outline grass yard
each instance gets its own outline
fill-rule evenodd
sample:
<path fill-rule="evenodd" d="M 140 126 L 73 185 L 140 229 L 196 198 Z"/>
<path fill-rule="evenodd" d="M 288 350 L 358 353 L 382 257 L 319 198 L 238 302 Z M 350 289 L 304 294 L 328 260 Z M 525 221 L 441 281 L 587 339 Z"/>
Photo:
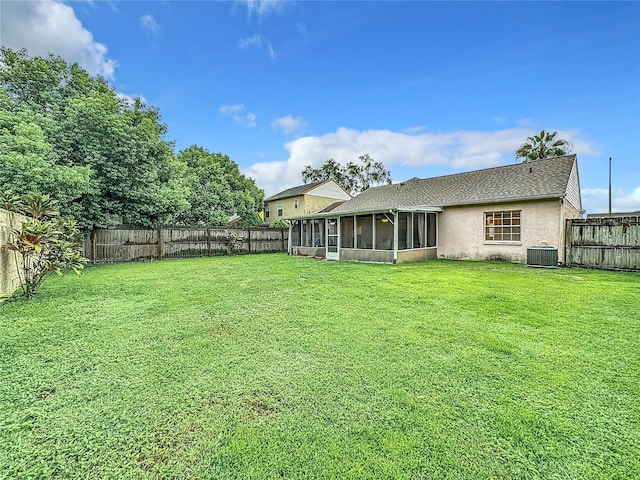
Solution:
<path fill-rule="evenodd" d="M 272 254 L 90 267 L 81 279 L 71 275 L 47 281 L 37 299 L 0 305 L 0 478 L 31 478 L 394 479 L 621 479 L 640 478 L 640 275 L 575 269 L 543 270 L 508 264 L 438 261 L 385 265 L 328 262 Z"/>

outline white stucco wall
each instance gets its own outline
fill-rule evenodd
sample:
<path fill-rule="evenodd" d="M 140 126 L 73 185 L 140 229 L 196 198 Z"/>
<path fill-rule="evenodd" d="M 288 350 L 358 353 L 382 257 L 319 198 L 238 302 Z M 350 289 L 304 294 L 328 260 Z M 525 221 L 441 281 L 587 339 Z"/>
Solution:
<path fill-rule="evenodd" d="M 545 245 L 558 248 L 559 259 L 562 263 L 564 256 L 564 219 L 576 216 L 575 208 L 566 209 L 560 199 L 542 201 L 457 207 L 446 207 L 438 219 L 438 257 L 480 260 L 491 259 L 501 259 L 522 263 L 526 262 L 527 247 Z M 485 242 L 484 237 L 484 212 L 505 210 L 521 210 L 521 242 Z"/>

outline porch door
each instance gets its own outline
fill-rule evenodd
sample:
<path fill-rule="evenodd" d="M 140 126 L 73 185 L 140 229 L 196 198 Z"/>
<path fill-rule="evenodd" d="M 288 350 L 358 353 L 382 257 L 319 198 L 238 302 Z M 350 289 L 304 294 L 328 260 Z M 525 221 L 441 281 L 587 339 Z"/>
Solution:
<path fill-rule="evenodd" d="M 338 218 L 328 218 L 326 222 L 326 259 L 339 260 L 338 246 L 339 224 Z"/>

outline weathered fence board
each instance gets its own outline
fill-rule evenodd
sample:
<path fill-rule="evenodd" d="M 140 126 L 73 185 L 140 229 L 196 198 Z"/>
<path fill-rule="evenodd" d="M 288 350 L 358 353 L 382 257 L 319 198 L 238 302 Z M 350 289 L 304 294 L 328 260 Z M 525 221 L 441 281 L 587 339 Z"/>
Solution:
<path fill-rule="evenodd" d="M 21 215 L 0 209 L 0 302 L 7 298 L 21 286 L 21 280 L 19 272 L 22 267 L 22 259 L 19 254 L 6 248 L 7 243 L 14 241 L 13 230 L 18 228 L 28 219 Z"/>
<path fill-rule="evenodd" d="M 565 265 L 570 266 L 582 266 L 594 268 L 629 270 L 640 270 L 640 217 L 634 216 L 632 217 L 594 218 L 586 219 L 573 219 L 567 220 L 567 227 Z"/>
<path fill-rule="evenodd" d="M 160 229 L 98 229 L 84 239 L 84 255 L 94 263 L 123 262 L 141 260 L 227 255 L 229 246 L 229 234 L 235 234 L 242 238 L 235 244 L 234 253 L 238 254 L 286 251 L 288 233 L 288 229 L 274 228 L 257 228 L 231 229 L 199 227 L 188 228 L 168 227 Z"/>

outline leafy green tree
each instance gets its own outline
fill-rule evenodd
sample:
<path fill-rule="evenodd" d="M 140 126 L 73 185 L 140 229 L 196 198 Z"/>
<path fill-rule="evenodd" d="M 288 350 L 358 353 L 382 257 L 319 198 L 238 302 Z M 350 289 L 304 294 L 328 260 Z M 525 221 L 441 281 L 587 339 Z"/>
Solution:
<path fill-rule="evenodd" d="M 188 199 L 191 207 L 178 216 L 178 222 L 187 225 L 224 225 L 233 214 L 241 217 L 239 224 L 246 225 L 256 222 L 256 213 L 262 207 L 264 192 L 256 186 L 254 181 L 241 174 L 237 164 L 227 156 L 220 153 L 212 153 L 196 144 L 178 153 L 178 160 L 186 164 L 186 177 L 190 192 Z"/>
<path fill-rule="evenodd" d="M 18 107 L 12 106 L 5 91 L 0 88 L 0 190 L 26 191 L 46 193 L 57 199 L 64 215 L 71 215 L 74 208 L 74 202 L 89 191 L 90 168 L 82 166 L 69 166 L 60 162 L 56 151 L 48 140 L 42 127 L 48 120 L 40 114 L 34 112 L 27 106 Z"/>
<path fill-rule="evenodd" d="M 286 220 L 282 219 L 279 219 L 272 222 L 269 225 L 269 227 L 274 228 L 289 228 L 290 224 L 290 222 Z"/>
<path fill-rule="evenodd" d="M 343 166 L 332 158 L 328 158 L 320 168 L 315 169 L 310 165 L 306 165 L 302 173 L 303 183 L 313 183 L 325 180 L 330 178 L 347 190 L 351 192 L 350 183 L 348 176 L 347 167 Z"/>
<path fill-rule="evenodd" d="M 7 245 L 8 249 L 16 252 L 21 255 L 22 261 L 18 268 L 23 296 L 29 298 L 35 296 L 43 281 L 53 274 L 62 275 L 64 271 L 71 269 L 79 276 L 88 260 L 81 256 L 81 246 L 78 242 L 80 232 L 73 220 L 64 220 L 58 217 L 59 213 L 53 200 L 46 195 L 36 194 L 27 195 L 20 201 L 9 194 L 3 194 L 3 200 L 7 201 L 12 198 L 15 204 L 10 208 L 28 216 L 29 220 L 23 223 L 20 228 L 14 230 L 15 240 Z"/>
<path fill-rule="evenodd" d="M 16 52 L 2 47 L 0 51 L 0 108 L 4 123 L 15 124 L 4 129 L 6 149 L 1 152 L 12 162 L 0 165 L 0 178 L 5 167 L 14 178 L 22 165 L 22 183 L 31 178 L 39 180 L 36 185 L 15 184 L 14 188 L 26 191 L 39 191 L 50 195 L 60 201 L 60 210 L 73 216 L 84 230 L 100 227 L 108 227 L 123 222 L 149 227 L 170 223 L 183 211 L 189 208 L 187 187 L 183 179 L 187 167 L 176 159 L 172 144 L 164 139 L 167 131 L 156 108 L 146 106 L 138 99 L 131 103 L 118 98 L 116 92 L 100 77 L 94 78 L 76 64 L 68 65 L 62 58 L 54 56 L 29 58 L 25 50 Z M 29 159 L 19 148 L 26 142 L 31 149 Z"/>
<path fill-rule="evenodd" d="M 240 227 L 255 227 L 263 224 L 263 220 L 260 216 L 258 212 L 254 212 L 244 217 L 239 220 L 237 225 Z"/>
<path fill-rule="evenodd" d="M 0 47 L 0 81 L 13 103 L 19 106 L 29 107 L 32 111 L 43 114 L 48 113 L 60 106 L 65 95 L 64 91 L 69 83 L 69 71 L 67 63 L 60 57 L 49 54 L 46 58 L 35 57 L 31 59 L 25 49 L 14 51 L 4 47 Z"/>
<path fill-rule="evenodd" d="M 320 168 L 314 169 L 308 164 L 302 172 L 303 183 L 311 183 L 324 180 L 331 178 L 340 185 L 347 191 L 354 195 L 363 191 L 373 186 L 388 184 L 392 182 L 390 171 L 380 162 L 375 161 L 369 154 L 364 154 L 359 157 L 358 162 L 348 162 L 345 166 L 341 165 L 331 158 L 326 161 Z"/>
<path fill-rule="evenodd" d="M 132 107 L 126 107 L 113 94 L 93 93 L 88 96 L 71 98 L 67 106 L 63 123 L 64 141 L 59 147 L 72 164 L 84 162 L 92 168 L 91 192 L 82 198 L 83 210 L 88 213 L 87 223 L 89 227 L 108 227 L 120 222 L 149 227 L 170 223 L 180 213 L 189 207 L 187 199 L 188 189 L 183 179 L 187 167 L 175 158 L 171 144 L 163 140 L 167 127 L 160 123 L 159 111 L 152 107 L 148 108 L 138 100 Z"/>
<path fill-rule="evenodd" d="M 571 153 L 573 149 L 571 143 L 566 140 L 557 138 L 559 132 L 547 132 L 543 130 L 538 134 L 527 138 L 527 141 L 518 148 L 514 155 L 516 159 L 522 159 L 523 162 L 535 161 L 536 160 L 561 156 Z"/>

